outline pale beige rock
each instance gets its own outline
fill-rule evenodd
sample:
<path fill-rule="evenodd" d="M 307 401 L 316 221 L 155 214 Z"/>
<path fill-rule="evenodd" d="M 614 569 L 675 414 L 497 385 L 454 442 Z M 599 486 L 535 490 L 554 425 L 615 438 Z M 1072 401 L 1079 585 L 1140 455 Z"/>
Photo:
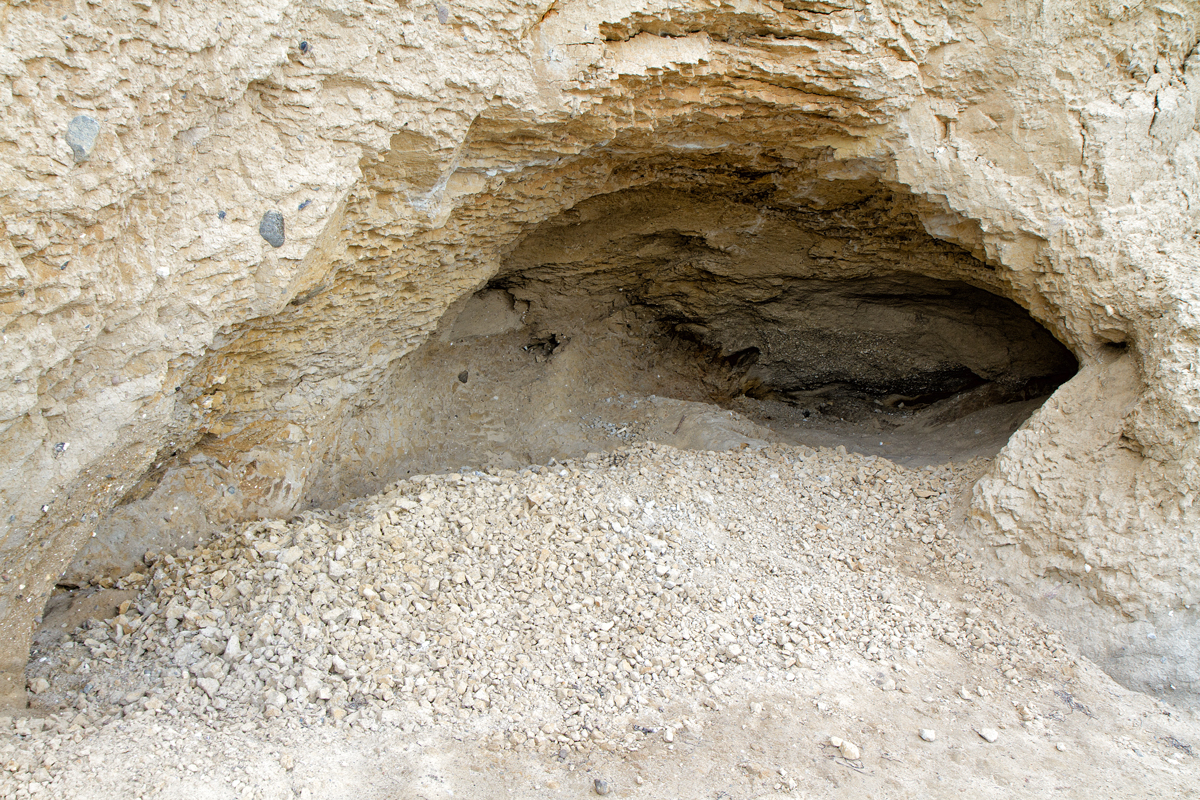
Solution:
<path fill-rule="evenodd" d="M 406 386 L 407 356 L 427 340 L 446 310 L 487 284 L 527 232 L 594 196 L 703 184 L 715 192 L 760 179 L 809 215 L 843 204 L 879 203 L 914 236 L 907 260 L 887 267 L 962 281 L 1016 301 L 1071 349 L 1084 368 L 1018 435 L 975 494 L 970 524 L 1010 581 L 1060 585 L 1069 616 L 1133 622 L 1088 646 L 1131 684 L 1194 692 L 1200 569 L 1195 496 L 1200 489 L 1196 264 L 1200 76 L 1193 36 L 1200 16 L 1194 6 L 1113 6 L 1066 2 L 1043 9 L 915 2 L 716 6 L 705 2 L 511 4 L 482 0 L 443 22 L 434 7 L 250 0 L 249 4 L 177 3 L 169 9 L 104 3 L 64 18 L 35 3 L 7 8 L 0 68 L 0 187 L 1 439 L 0 697 L 19 703 L 29 635 L 50 591 L 85 542 L 98 532 L 93 568 L 148 548 L 173 549 L 232 519 L 290 514 L 304 503 L 380 488 L 373 466 L 409 449 L 428 406 L 387 417 Z M 810 240 L 804 256 L 848 275 L 871 265 L 846 258 L 868 231 Z M 718 231 L 676 226 L 714 250 L 732 252 L 758 233 L 750 214 Z M 68 123 L 80 114 L 96 119 L 99 131 L 82 162 L 68 143 Z M 490 303 L 462 336 L 507 329 L 517 311 Z M 282 211 L 288 237 L 277 250 L 258 236 L 259 219 L 270 209 Z M 1120 648 L 1136 640 L 1140 648 L 1121 663 Z"/>

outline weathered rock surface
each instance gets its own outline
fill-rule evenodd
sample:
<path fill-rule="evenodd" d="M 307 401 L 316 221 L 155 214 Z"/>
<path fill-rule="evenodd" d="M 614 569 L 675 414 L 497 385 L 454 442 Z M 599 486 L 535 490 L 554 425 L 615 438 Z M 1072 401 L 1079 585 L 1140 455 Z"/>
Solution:
<path fill-rule="evenodd" d="M 0 516 L 0 696 L 17 701 L 30 632 L 48 594 L 78 550 L 124 501 L 149 523 L 186 530 L 227 519 L 290 514 L 334 485 L 372 486 L 369 458 L 356 473 L 351 431 L 362 413 L 387 406 L 407 362 L 452 304 L 485 286 L 541 224 L 590 199 L 622 192 L 759 192 L 818 226 L 805 257 L 833 276 L 854 280 L 885 266 L 888 273 L 960 282 L 1018 303 L 1071 350 L 1082 369 L 1021 432 L 977 489 L 970 522 L 1011 579 L 1053 584 L 1103 620 L 1172 626 L 1170 648 L 1130 656 L 1124 681 L 1196 693 L 1199 679 L 1180 658 L 1196 643 L 1200 561 L 1194 498 L 1200 487 L 1197 254 L 1200 69 L 1196 5 L 963 3 L 568 2 L 455 6 L 254 0 L 248 3 L 106 4 L 69 10 L 20 3 L 6 9 L 0 53 L 0 221 L 2 349 Z M 770 234 L 777 212 L 754 205 L 740 232 L 736 247 Z M 258 223 L 273 209 L 286 219 L 286 241 L 264 241 Z M 1112 662 L 1139 629 L 1092 649 Z M 81 114 L 99 126 L 90 144 L 70 129 Z M 1142 667 L 1168 659 L 1170 683 Z"/>

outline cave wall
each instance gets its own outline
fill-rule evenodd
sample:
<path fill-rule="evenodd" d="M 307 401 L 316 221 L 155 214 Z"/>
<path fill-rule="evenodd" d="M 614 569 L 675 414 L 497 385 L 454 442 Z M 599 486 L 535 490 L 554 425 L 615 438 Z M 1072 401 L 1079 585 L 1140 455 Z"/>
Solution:
<path fill-rule="evenodd" d="M 82 544 L 123 513 L 127 525 L 186 531 L 251 515 L 287 515 L 312 498 L 314 475 L 328 483 L 346 421 L 387 400 L 386 387 L 452 303 L 484 286 L 533 227 L 598 194 L 756 173 L 815 208 L 883 190 L 903 197 L 926 232 L 989 266 L 953 277 L 1016 301 L 1069 346 L 1085 367 L 1050 410 L 1037 413 L 977 488 L 970 521 L 983 549 L 1023 554 L 997 561 L 997 574 L 1065 586 L 1113 618 L 1144 626 L 1169 613 L 1178 647 L 1161 655 L 1175 665 L 1195 640 L 1200 564 L 1194 496 L 1200 487 L 1197 260 L 1200 69 L 1196 3 L 1131 7 L 1115 2 L 707 2 L 666 0 L 438 3 L 254 0 L 239 3 L 136 0 L 124 3 L 8 2 L 0 13 L 0 147 L 0 316 L 4 389 L 0 396 L 0 697 L 19 703 L 27 641 L 46 597 Z M 1109 369 L 1120 373 L 1120 397 L 1095 410 L 1087 388 Z M 1172 685 L 1200 688 L 1194 669 L 1182 665 Z M 1125 640 L 1096 645 L 1100 657 L 1124 652 Z"/>

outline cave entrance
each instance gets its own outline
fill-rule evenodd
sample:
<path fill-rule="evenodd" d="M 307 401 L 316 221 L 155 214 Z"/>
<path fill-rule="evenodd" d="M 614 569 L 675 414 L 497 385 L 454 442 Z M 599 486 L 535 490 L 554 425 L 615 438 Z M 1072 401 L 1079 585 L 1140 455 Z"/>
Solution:
<path fill-rule="evenodd" d="M 1079 366 L 1072 353 L 1016 303 L 997 294 L 1005 288 L 995 268 L 962 246 L 932 236 L 918 199 L 855 173 L 790 183 L 777 174 L 724 177 L 714 186 L 655 185 L 592 198 L 533 229 L 515 248 L 490 286 L 508 293 L 521 308 L 530 339 L 597 343 L 623 328 L 659 338 L 636 345 L 656 365 L 640 391 L 715 404 L 757 424 L 788 443 L 846 447 L 915 465 L 996 454 L 1011 434 Z M 630 379 L 598 367 L 587 374 L 619 384 Z M 646 372 L 632 360 L 628 372 Z"/>
<path fill-rule="evenodd" d="M 388 478 L 466 466 L 511 466 L 567 458 L 647 439 L 687 448 L 712 450 L 777 442 L 846 448 L 913 466 L 994 455 L 1036 407 L 1078 367 L 1072 354 L 1015 302 L 998 295 L 1004 285 L 995 268 L 960 246 L 928 233 L 914 198 L 870 182 L 832 182 L 817 194 L 790 189 L 789 200 L 761 187 L 781 185 L 775 175 L 720 180 L 719 185 L 654 184 L 592 197 L 525 231 L 486 286 L 448 310 L 437 333 L 398 370 L 385 394 L 393 443 Z M 378 421 L 365 424 L 357 441 L 377 440 Z"/>
<path fill-rule="evenodd" d="M 513 274 L 494 281 L 487 291 L 492 303 L 510 303 L 521 310 L 533 360 L 551 362 L 569 346 L 578 354 L 566 392 L 585 405 L 590 394 L 666 398 L 716 406 L 759 428 L 738 429 L 748 438 L 818 446 L 839 446 L 914 466 L 995 455 L 1018 426 L 1078 367 L 1071 353 L 1015 303 L 964 283 L 900 274 L 852 280 L 775 278 L 729 282 L 717 276 L 668 270 L 666 275 L 643 274 L 633 283 L 611 272 L 594 274 L 585 289 L 577 275 Z M 716 443 L 725 445 L 731 432 L 723 420 L 712 420 Z M 707 449 L 704 435 L 679 443 Z M 616 297 L 604 297 L 603 282 L 610 281 Z"/>

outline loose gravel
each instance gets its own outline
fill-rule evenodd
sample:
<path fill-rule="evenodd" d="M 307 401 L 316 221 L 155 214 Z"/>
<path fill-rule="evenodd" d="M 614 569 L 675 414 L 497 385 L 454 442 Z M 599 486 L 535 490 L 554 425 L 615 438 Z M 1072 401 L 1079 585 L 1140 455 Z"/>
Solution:
<path fill-rule="evenodd" d="M 997 600 L 954 537 L 954 504 L 987 463 L 980 461 L 909 470 L 875 457 L 789 446 L 700 453 L 640 444 L 572 462 L 524 469 L 418 476 L 339 509 L 245 524 L 193 551 L 147 555 L 146 569 L 118 581 L 116 588 L 140 590 L 111 620 L 94 620 L 30 661 L 30 688 L 52 713 L 41 719 L 0 719 L 2 776 L 0 798 L 22 798 L 56 791 L 57 751 L 123 719 L 195 719 L 232 730 L 322 726 L 409 732 L 433 726 L 472 735 L 494 751 L 558 753 L 635 749 L 649 736 L 672 746 L 676 735 L 701 728 L 699 716 L 752 686 L 787 689 L 850 662 L 878 664 L 873 690 L 910 692 L 905 676 L 933 648 L 948 647 L 1014 685 L 1036 680 L 1040 667 L 1075 662 L 1057 636 Z M 938 571 L 969 590 L 959 598 L 938 597 L 925 580 Z M 946 690 L 953 702 L 969 703 L 989 690 L 964 687 Z M 857 764 L 859 746 L 838 739 L 840 756 Z M 914 728 L 909 735 L 934 742 L 934 731 Z M 671 716 L 683 699 L 698 713 Z"/>

